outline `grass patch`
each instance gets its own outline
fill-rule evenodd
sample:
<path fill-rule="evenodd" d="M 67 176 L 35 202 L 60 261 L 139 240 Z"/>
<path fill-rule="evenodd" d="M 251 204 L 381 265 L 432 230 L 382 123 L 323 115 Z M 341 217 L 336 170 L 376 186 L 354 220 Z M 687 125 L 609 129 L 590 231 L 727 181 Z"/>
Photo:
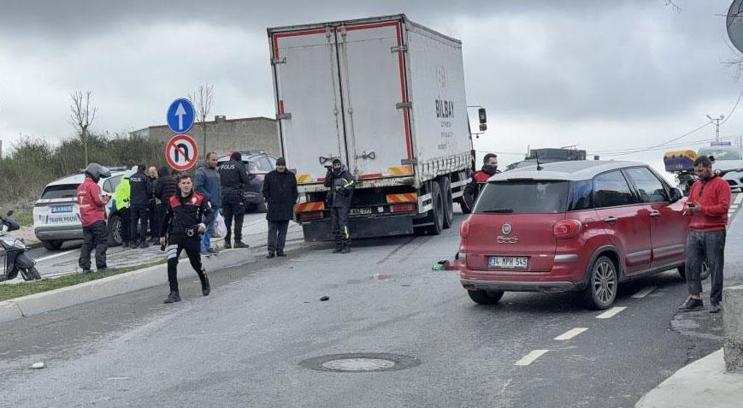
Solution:
<path fill-rule="evenodd" d="M 104 272 L 94 272 L 84 275 L 77 273 L 63 276 L 56 278 L 46 278 L 36 281 L 23 282 L 16 284 L 6 284 L 0 285 L 0 301 L 6 300 L 57 289 L 104 278 L 165 263 L 163 260 L 160 260 L 140 265 L 124 268 L 111 269 Z"/>

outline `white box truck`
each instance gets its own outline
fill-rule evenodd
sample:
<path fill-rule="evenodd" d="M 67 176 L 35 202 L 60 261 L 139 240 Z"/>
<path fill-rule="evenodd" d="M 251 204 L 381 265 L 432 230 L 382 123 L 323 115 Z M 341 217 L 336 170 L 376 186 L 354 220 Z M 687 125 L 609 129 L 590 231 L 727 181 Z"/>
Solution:
<path fill-rule="evenodd" d="M 461 42 L 410 21 L 404 14 L 382 17 L 273 28 L 268 29 L 278 126 L 282 151 L 289 168 L 296 172 L 301 201 L 295 208 L 296 220 L 302 224 L 306 241 L 332 240 L 329 212 L 325 205 L 327 189 L 323 184 L 327 166 L 337 157 L 346 165 L 357 180 L 350 212 L 349 225 L 352 238 L 399 235 L 425 231 L 435 235 L 452 225 L 453 201 L 458 201 L 465 213 L 470 211 L 471 201 L 463 198 L 463 191 L 474 167 L 474 153 L 467 112 Z"/>

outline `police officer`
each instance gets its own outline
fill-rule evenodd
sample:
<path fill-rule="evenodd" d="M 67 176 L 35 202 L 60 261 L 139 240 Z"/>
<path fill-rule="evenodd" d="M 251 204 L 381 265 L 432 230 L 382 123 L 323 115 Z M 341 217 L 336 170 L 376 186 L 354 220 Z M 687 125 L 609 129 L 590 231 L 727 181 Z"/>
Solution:
<path fill-rule="evenodd" d="M 328 195 L 328 199 L 331 212 L 332 227 L 336 245 L 333 253 L 346 253 L 350 252 L 350 232 L 348 228 L 348 218 L 353 192 L 353 188 L 355 181 L 340 160 L 336 158 L 332 163 L 332 167 L 328 168 L 324 184 L 325 186 L 330 188 Z"/>
<path fill-rule="evenodd" d="M 141 228 L 139 232 L 139 244 L 140 248 L 147 248 L 146 238 L 148 219 L 148 209 L 153 193 L 153 188 L 151 180 L 145 173 L 146 165 L 139 164 L 137 172 L 130 177 L 130 238 L 133 244 L 132 247 L 137 247 L 137 231 L 141 220 Z"/>
<path fill-rule="evenodd" d="M 249 246 L 242 242 L 242 228 L 245 211 L 245 205 L 243 194 L 246 191 L 249 184 L 249 175 L 243 162 L 240 152 L 233 152 L 230 156 L 230 160 L 218 166 L 222 189 L 222 212 L 227 230 L 225 238 L 225 248 L 232 248 L 232 244 L 231 240 L 233 217 L 235 228 L 234 234 L 235 238 L 234 248 L 245 248 Z"/>
<path fill-rule="evenodd" d="M 168 276 L 170 292 L 164 303 L 180 302 L 177 277 L 177 269 L 178 259 L 182 251 L 185 250 L 191 265 L 198 275 L 201 283 L 203 297 L 210 294 L 210 284 L 201 260 L 200 248 L 201 234 L 205 232 L 207 225 L 214 221 L 214 215 L 209 202 L 203 195 L 193 191 L 193 182 L 190 175 L 184 174 L 179 177 L 178 186 L 179 192 L 169 199 L 167 211 L 161 224 L 160 237 L 161 250 L 168 243 L 166 252 L 168 261 Z M 169 238 L 165 237 L 169 232 Z"/>
<path fill-rule="evenodd" d="M 497 169 L 498 163 L 497 155 L 493 153 L 487 153 L 483 159 L 483 165 L 481 169 L 473 174 L 471 182 L 467 184 L 463 193 L 463 197 L 471 208 L 474 204 L 482 187 L 490 177 L 501 172 Z"/>

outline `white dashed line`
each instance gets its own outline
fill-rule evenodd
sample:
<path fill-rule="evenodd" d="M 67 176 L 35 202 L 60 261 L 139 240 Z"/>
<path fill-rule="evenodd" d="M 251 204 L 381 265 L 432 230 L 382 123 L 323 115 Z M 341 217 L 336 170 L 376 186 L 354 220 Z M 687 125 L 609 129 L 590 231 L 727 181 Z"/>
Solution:
<path fill-rule="evenodd" d="M 562 341 L 569 340 L 584 332 L 588 330 L 588 328 L 574 328 L 556 337 L 554 340 Z"/>
<path fill-rule="evenodd" d="M 75 251 L 76 250 L 70 250 L 63 252 L 48 256 L 36 259 L 37 262 L 39 262 L 55 258 L 60 257 L 64 255 L 68 254 Z"/>
<path fill-rule="evenodd" d="M 740 205 L 742 202 L 743 204 L 743 194 L 736 194 L 736 197 L 734 201 L 735 204 Z"/>
<path fill-rule="evenodd" d="M 643 298 L 645 297 L 656 289 L 656 286 L 650 286 L 632 295 L 632 298 L 639 299 Z"/>
<path fill-rule="evenodd" d="M 612 308 L 601 314 L 597 316 L 597 318 L 602 319 L 608 319 L 613 317 L 619 313 L 625 310 L 627 307 L 621 307 L 617 306 Z"/>
<path fill-rule="evenodd" d="M 516 366 L 528 366 L 540 357 L 549 351 L 550 350 L 534 350 L 525 356 L 514 364 Z"/>

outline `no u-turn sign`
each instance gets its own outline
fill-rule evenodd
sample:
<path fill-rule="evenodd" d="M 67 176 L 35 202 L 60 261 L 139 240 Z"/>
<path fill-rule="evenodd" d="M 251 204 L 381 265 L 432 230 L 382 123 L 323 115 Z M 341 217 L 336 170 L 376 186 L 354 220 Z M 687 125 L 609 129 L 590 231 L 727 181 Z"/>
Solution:
<path fill-rule="evenodd" d="M 172 137 L 168 142 L 165 149 L 165 154 L 168 165 L 172 168 L 179 171 L 185 171 L 191 169 L 197 162 L 199 155 L 197 144 L 192 136 L 188 134 L 180 134 Z"/>

